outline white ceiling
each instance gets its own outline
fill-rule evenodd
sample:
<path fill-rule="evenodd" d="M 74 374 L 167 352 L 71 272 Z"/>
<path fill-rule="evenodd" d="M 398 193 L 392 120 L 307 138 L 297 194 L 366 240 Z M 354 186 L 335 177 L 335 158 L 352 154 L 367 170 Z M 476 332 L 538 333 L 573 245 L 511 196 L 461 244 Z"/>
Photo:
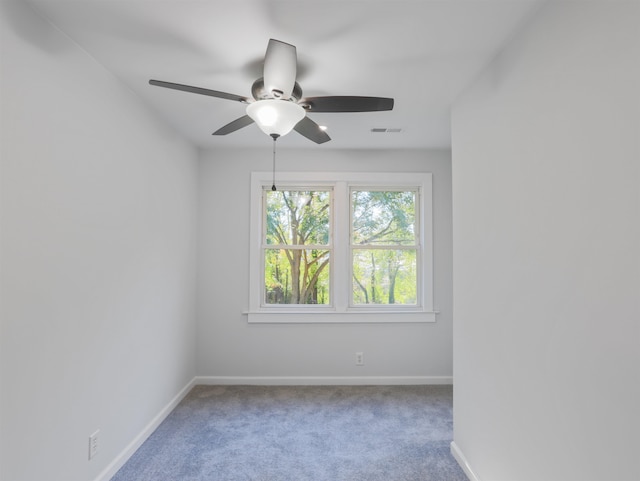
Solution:
<path fill-rule="evenodd" d="M 157 112 L 200 148 L 270 145 L 271 140 L 254 125 L 223 137 L 210 135 L 214 130 L 245 114 L 243 103 L 150 86 L 147 80 L 154 79 L 191 85 L 251 97 L 250 89 L 254 80 L 262 75 L 262 62 L 269 37 L 296 45 L 298 56 L 298 80 L 305 96 L 350 95 L 393 97 L 396 105 L 391 112 L 310 114 L 313 120 L 327 127 L 332 141 L 318 146 L 294 132 L 278 141 L 279 147 L 342 148 L 448 148 L 450 144 L 450 106 L 455 99 L 534 11 L 540 0 L 338 0 L 29 0 L 32 5 L 124 83 Z M 402 128 L 400 133 L 372 133 L 371 128 Z"/>

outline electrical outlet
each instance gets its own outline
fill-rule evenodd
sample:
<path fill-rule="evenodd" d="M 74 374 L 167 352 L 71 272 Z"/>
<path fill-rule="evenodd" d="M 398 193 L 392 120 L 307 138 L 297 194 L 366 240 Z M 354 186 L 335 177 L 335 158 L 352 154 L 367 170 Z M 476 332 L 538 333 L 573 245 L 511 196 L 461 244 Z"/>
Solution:
<path fill-rule="evenodd" d="M 100 430 L 98 430 L 89 436 L 89 460 L 90 460 L 98 453 L 99 449 L 99 438 Z"/>
<path fill-rule="evenodd" d="M 358 366 L 363 366 L 364 364 L 364 353 L 362 352 L 356 352 L 355 357 L 355 364 Z"/>

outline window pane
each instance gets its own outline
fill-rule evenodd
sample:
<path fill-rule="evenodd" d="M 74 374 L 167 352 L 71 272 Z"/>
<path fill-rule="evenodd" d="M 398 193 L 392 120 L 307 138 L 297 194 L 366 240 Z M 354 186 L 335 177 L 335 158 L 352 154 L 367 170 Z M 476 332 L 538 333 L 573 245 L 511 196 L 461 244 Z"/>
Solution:
<path fill-rule="evenodd" d="M 352 242 L 356 245 L 416 245 L 415 230 L 415 214 L 416 192 L 412 191 L 358 191 L 351 192 L 352 210 Z"/>
<path fill-rule="evenodd" d="M 416 250 L 356 249 L 353 253 L 353 304 L 357 305 L 374 304 L 387 304 L 416 305 L 417 299 Z"/>
<path fill-rule="evenodd" d="M 265 304 L 330 304 L 329 273 L 329 267 L 330 251 L 313 249 L 265 249 Z"/>
<path fill-rule="evenodd" d="M 266 244 L 293 245 L 329 245 L 330 204 L 330 191 L 277 190 L 279 191 L 266 191 Z"/>

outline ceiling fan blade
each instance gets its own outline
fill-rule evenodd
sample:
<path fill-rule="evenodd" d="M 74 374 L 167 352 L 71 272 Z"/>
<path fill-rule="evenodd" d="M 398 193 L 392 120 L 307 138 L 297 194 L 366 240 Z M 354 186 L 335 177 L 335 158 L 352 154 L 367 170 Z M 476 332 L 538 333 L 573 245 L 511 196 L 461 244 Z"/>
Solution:
<path fill-rule="evenodd" d="M 236 131 L 253 123 L 253 119 L 247 115 L 245 115 L 237 119 L 222 127 L 211 135 L 226 135 Z"/>
<path fill-rule="evenodd" d="M 321 129 L 318 124 L 306 116 L 303 119 L 298 122 L 294 128 L 294 130 L 310 140 L 318 144 L 321 144 L 332 139 Z"/>
<path fill-rule="evenodd" d="M 148 83 L 151 85 L 173 89 L 193 93 L 242 102 L 245 103 L 249 103 L 249 98 L 237 95 L 203 88 L 180 84 L 155 80 L 151 79 Z"/>
<path fill-rule="evenodd" d="M 326 97 L 310 97 L 301 99 L 299 102 L 308 112 L 362 112 L 385 111 L 392 110 L 394 105 L 394 98 L 371 97 L 355 96 L 328 96 Z"/>
<path fill-rule="evenodd" d="M 297 55 L 295 46 L 276 40 L 270 38 L 265 56 L 263 74 L 265 91 L 277 98 L 289 99 L 295 84 L 297 72 Z"/>

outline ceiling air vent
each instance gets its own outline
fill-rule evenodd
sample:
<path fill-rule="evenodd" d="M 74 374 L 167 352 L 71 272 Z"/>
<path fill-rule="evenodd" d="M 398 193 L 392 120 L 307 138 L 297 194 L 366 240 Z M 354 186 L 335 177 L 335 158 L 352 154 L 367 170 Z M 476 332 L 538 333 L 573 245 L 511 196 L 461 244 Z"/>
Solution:
<path fill-rule="evenodd" d="M 398 133 L 402 131 L 402 129 L 400 128 L 373 128 L 372 127 L 371 132 L 376 133 Z"/>

